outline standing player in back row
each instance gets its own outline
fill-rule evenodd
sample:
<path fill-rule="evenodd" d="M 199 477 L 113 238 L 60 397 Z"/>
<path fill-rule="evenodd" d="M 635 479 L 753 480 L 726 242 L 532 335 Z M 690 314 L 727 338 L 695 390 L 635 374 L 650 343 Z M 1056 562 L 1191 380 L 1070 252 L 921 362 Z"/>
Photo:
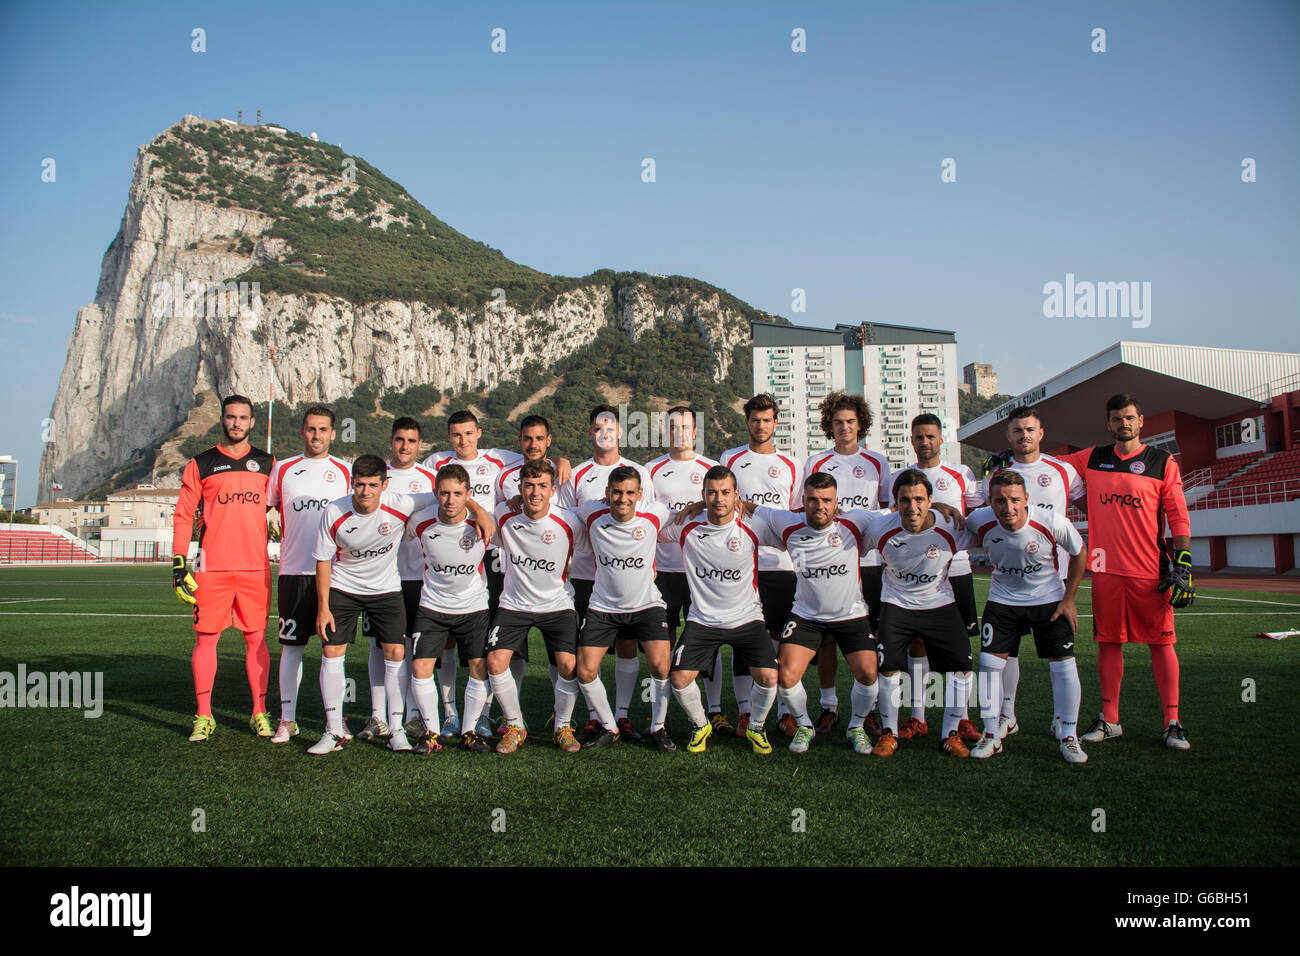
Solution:
<path fill-rule="evenodd" d="M 194 607 L 195 647 L 191 658 L 197 705 L 190 741 L 206 741 L 216 729 L 211 709 L 211 695 L 217 668 L 216 646 L 221 633 L 234 622 L 246 640 L 246 670 L 253 701 L 250 727 L 258 736 L 269 737 L 274 733 L 265 707 L 270 655 L 265 643 L 271 585 L 267 543 L 267 483 L 275 458 L 250 446 L 248 437 L 254 424 L 252 402 L 244 396 L 231 395 L 222 400 L 222 441 L 187 462 L 173 519 L 173 586 L 181 599 Z M 203 526 L 192 577 L 186 566 L 195 508 L 201 502 Z"/>
<path fill-rule="evenodd" d="M 1163 711 L 1163 740 L 1169 748 L 1184 750 L 1191 748 L 1179 719 L 1179 664 L 1173 647 L 1176 639 L 1173 609 L 1189 606 L 1196 596 L 1191 577 L 1190 524 L 1178 464 L 1168 452 L 1144 446 L 1139 437 L 1144 420 L 1137 401 L 1129 395 L 1115 395 L 1106 402 L 1107 424 L 1115 443 L 1060 456 L 1077 469 L 1086 483 L 1093 593 L 1094 635 L 1098 648 L 1102 712 L 1081 739 L 1092 744 L 1122 735 L 1117 708 L 1123 671 L 1123 645 L 1128 642 L 1147 643 Z M 1173 540 L 1163 538 L 1166 519 Z"/>
<path fill-rule="evenodd" d="M 778 452 L 773 442 L 778 415 L 777 403 L 769 393 L 754 395 L 743 407 L 750 440 L 748 444 L 724 451 L 719 462 L 733 473 L 739 498 L 758 505 L 787 510 L 801 506 L 801 464 L 797 458 Z M 795 592 L 795 574 L 789 555 L 780 549 L 764 546 L 759 549 L 758 586 L 764 621 L 775 657 L 780 637 L 792 610 Z M 736 730 L 736 736 L 744 736 L 749 720 L 751 685 L 743 667 L 733 657 L 733 679 L 740 713 Z M 789 737 L 794 737 L 797 727 L 782 703 L 778 708 L 781 730 Z"/>
<path fill-rule="evenodd" d="M 282 531 L 278 584 L 278 637 L 281 648 L 279 667 L 280 720 L 271 743 L 285 743 L 299 732 L 296 715 L 306 644 L 315 633 L 317 613 L 314 549 L 323 509 L 350 486 L 350 467 L 328 453 L 335 434 L 335 413 L 329 408 L 315 404 L 304 413 L 300 433 L 304 443 L 303 453 L 277 462 L 270 472 L 268 505 L 277 511 Z"/>
<path fill-rule="evenodd" d="M 830 475 L 834 479 L 840 512 L 858 509 L 872 510 L 889 506 L 890 471 L 887 459 L 881 453 L 858 446 L 869 432 L 874 417 L 862 396 L 833 391 L 820 404 L 822 432 L 835 443 L 833 447 L 810 457 L 804 466 L 804 480 L 818 473 Z M 816 725 L 816 733 L 827 733 L 838 724 L 836 635 L 828 630 L 817 653 L 821 712 Z M 878 631 L 881 584 L 880 553 L 872 548 L 860 557 L 861 590 L 872 632 Z M 875 682 L 874 661 L 870 681 Z M 872 728 L 878 735 L 879 727 Z"/>
<path fill-rule="evenodd" d="M 990 481 L 1000 470 L 1009 469 L 1023 477 L 1030 505 L 1043 507 L 1063 517 L 1067 515 L 1068 503 L 1084 495 L 1084 484 L 1073 466 L 1052 456 L 1041 453 L 1040 448 L 1044 433 L 1037 410 L 1022 406 L 1011 410 L 1008 415 L 1006 433 L 1010 446 L 1008 450 L 985 460 L 985 476 L 982 486 L 986 498 L 991 504 Z M 1013 649 L 1006 661 L 1002 676 L 1002 698 L 999 722 L 1000 740 L 1018 732 L 1015 703 L 1020 673 L 1018 649 Z M 1057 556 L 1061 575 L 1064 580 L 1069 560 L 1069 553 L 1059 548 Z"/>

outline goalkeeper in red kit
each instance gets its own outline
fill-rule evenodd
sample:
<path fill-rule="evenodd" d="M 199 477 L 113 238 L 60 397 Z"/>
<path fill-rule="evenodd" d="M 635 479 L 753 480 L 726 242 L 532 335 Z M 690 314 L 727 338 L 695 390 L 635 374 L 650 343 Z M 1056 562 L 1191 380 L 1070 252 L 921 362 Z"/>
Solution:
<path fill-rule="evenodd" d="M 1089 565 L 1092 571 L 1094 636 L 1097 642 L 1102 712 L 1081 739 L 1093 743 L 1121 736 L 1118 707 L 1123 670 L 1123 643 L 1144 643 L 1150 648 L 1153 670 L 1163 709 L 1163 741 L 1172 749 L 1186 750 L 1191 748 L 1179 719 L 1179 664 L 1174 650 L 1175 634 L 1173 609 L 1189 606 L 1196 596 L 1191 577 L 1190 524 L 1178 464 L 1169 453 L 1146 446 L 1138 439 L 1143 420 L 1139 405 L 1130 395 L 1115 395 L 1106 403 L 1107 425 L 1115 442 L 1056 457 L 1072 465 L 1086 483 Z M 1163 535 L 1166 519 L 1172 536 L 1167 542 Z"/>
<path fill-rule="evenodd" d="M 270 660 L 265 638 L 271 591 L 270 567 L 267 552 L 267 492 L 273 457 L 250 446 L 248 437 L 253 425 L 252 402 L 236 394 L 222 400 L 222 441 L 187 462 L 174 515 L 173 546 L 173 585 L 180 599 L 194 606 L 195 645 L 192 661 L 197 707 L 190 741 L 206 741 L 216 729 L 210 703 L 217 666 L 216 648 L 220 633 L 233 623 L 243 633 L 246 646 L 246 669 L 253 700 L 250 727 L 258 736 L 269 737 L 275 732 L 265 704 Z M 192 576 L 186 564 L 195 508 L 202 501 L 203 526 Z"/>

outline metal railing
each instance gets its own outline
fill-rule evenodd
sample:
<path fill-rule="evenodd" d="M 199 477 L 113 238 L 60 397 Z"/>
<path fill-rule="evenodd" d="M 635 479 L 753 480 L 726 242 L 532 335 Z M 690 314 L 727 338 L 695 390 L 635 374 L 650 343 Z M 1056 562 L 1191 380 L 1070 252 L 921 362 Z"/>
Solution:
<path fill-rule="evenodd" d="M 97 543 L 98 555 L 85 543 L 71 541 L 64 537 L 42 532 L 33 534 L 10 534 L 0 531 L 0 565 L 20 564 L 107 563 L 113 562 L 142 563 L 170 560 L 170 545 L 158 542 L 137 542 L 115 541 Z"/>
<path fill-rule="evenodd" d="M 1300 497 L 1300 477 L 1261 483 L 1252 485 L 1222 488 L 1191 504 L 1188 510 L 1205 510 L 1229 507 L 1240 507 L 1257 505 L 1282 503 Z"/>

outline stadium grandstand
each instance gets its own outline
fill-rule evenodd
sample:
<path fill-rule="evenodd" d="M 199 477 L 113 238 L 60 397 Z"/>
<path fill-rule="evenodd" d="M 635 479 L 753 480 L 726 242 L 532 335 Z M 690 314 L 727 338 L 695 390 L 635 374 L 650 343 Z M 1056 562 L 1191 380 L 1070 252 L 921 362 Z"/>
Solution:
<path fill-rule="evenodd" d="M 1005 420 L 1008 411 L 1022 404 L 1038 409 L 1045 432 L 1042 451 L 1056 455 L 1112 441 L 1105 426 L 1105 402 L 1112 395 L 1126 392 L 1140 401 L 1144 418 L 1141 439 L 1145 444 L 1170 451 L 1179 462 L 1192 524 L 1192 556 L 1200 569 L 1284 573 L 1296 570 L 1295 555 L 1300 548 L 1300 354 L 1122 341 L 1053 377 L 960 428 L 959 441 L 992 452 L 1006 447 Z M 1086 516 L 1072 507 L 1069 515 L 1082 532 L 1086 530 Z"/>

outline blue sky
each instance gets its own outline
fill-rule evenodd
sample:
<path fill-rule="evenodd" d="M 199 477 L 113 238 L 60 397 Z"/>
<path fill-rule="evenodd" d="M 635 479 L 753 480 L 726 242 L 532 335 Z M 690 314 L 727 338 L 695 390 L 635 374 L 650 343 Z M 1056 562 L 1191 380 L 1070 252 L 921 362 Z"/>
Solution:
<path fill-rule="evenodd" d="M 1005 392 L 1025 389 L 1122 338 L 1300 352 L 1300 203 L 1297 196 L 1300 5 L 1291 2 L 863 3 L 9 3 L 0 8 L 0 220 L 0 452 L 20 457 L 20 507 L 32 503 L 42 436 L 78 307 L 93 301 L 103 253 L 119 228 L 136 149 L 185 115 L 262 117 L 337 144 L 384 170 L 443 221 L 539 270 L 576 276 L 604 267 L 698 276 L 758 307 L 814 327 L 869 319 L 955 330 L 960 362 L 993 361 Z M 1069 273 L 1083 280 L 1152 282 L 1151 326 L 1136 330 L 1124 319 L 1044 319 L 1042 286 Z M 1256 160 L 1257 182 L 1241 182 L 1242 158 Z M 941 161 L 955 159 L 957 182 L 940 182 Z M 56 159 L 57 182 L 41 182 L 43 158 Z M 792 289 L 805 289 L 807 312 L 791 312 Z M 206 53 L 191 52 L 193 28 L 206 30 Z M 491 31 L 506 30 L 506 53 L 491 52 Z M 656 182 L 641 182 L 643 158 L 656 160 Z M 1090 51 L 1096 27 L 1106 30 L 1106 53 Z M 806 53 L 791 51 L 793 29 L 806 31 Z"/>

